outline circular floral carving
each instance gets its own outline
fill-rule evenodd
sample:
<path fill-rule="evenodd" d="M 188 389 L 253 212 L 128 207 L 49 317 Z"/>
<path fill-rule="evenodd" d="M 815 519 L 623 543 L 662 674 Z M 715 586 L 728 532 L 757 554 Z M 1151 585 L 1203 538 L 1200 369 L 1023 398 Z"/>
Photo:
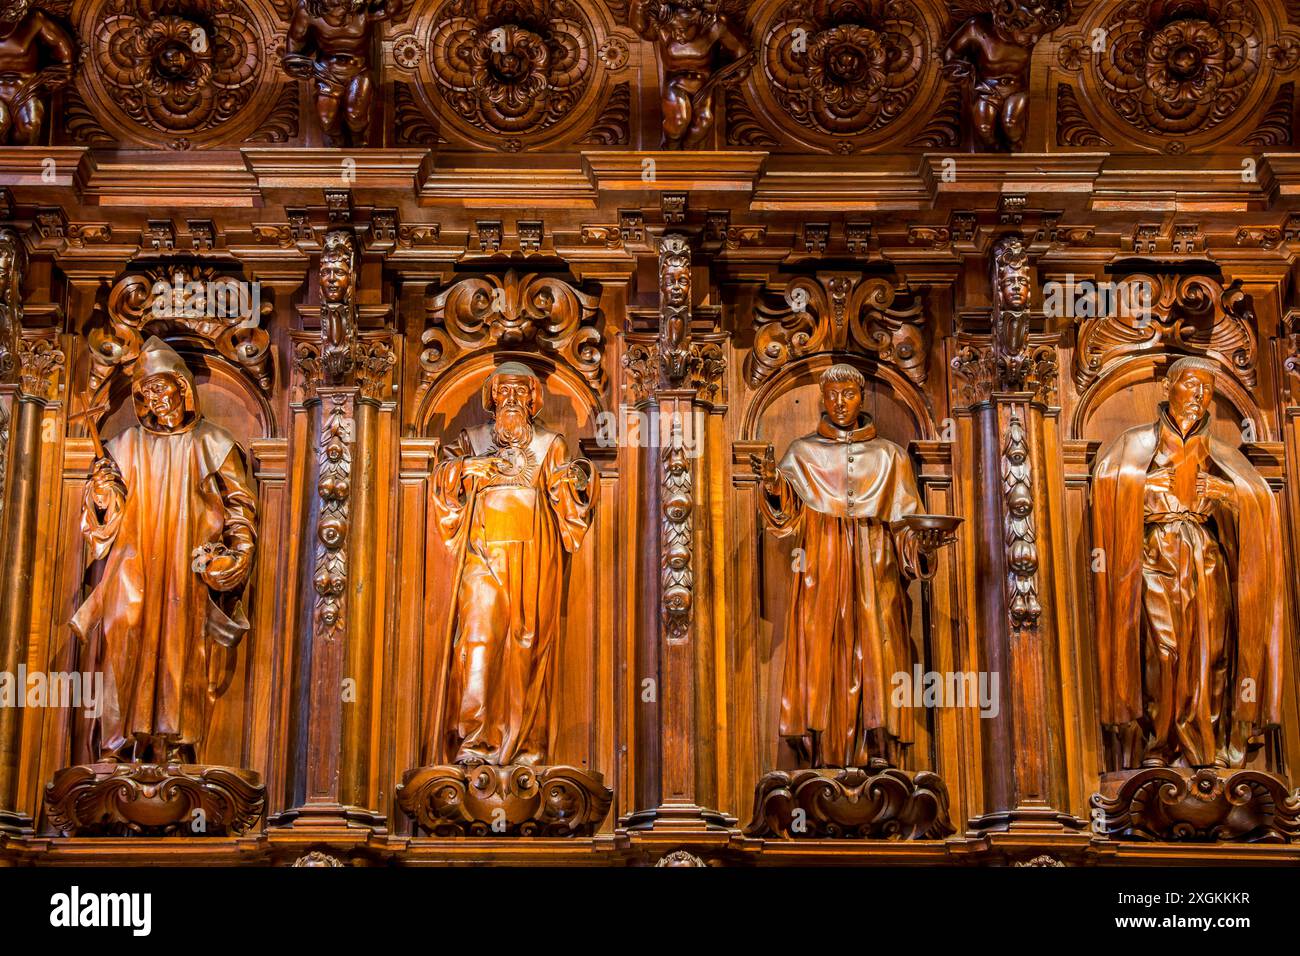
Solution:
<path fill-rule="evenodd" d="M 272 109 L 281 84 L 272 77 L 272 58 L 267 54 L 274 27 L 263 11 L 255 14 L 242 0 L 175 0 L 154 10 L 131 0 L 91 0 L 79 9 L 78 33 L 94 39 L 77 87 L 84 97 L 98 106 L 97 112 L 120 138 L 156 146 L 162 133 L 166 148 L 185 149 L 241 138 L 256 129 Z"/>
<path fill-rule="evenodd" d="M 418 66 L 423 58 L 423 51 L 417 38 L 414 34 L 408 33 L 396 37 L 393 41 L 392 47 L 394 62 L 403 69 L 412 70 Z"/>

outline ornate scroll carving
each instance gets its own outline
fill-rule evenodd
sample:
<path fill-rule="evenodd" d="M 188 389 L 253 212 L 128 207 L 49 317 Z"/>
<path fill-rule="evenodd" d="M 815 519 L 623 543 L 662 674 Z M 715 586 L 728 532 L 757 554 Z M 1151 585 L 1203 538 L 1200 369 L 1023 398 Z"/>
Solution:
<path fill-rule="evenodd" d="M 1007 565 L 1008 614 L 1012 630 L 1026 630 L 1036 628 L 1041 612 L 1038 596 L 1037 572 L 1039 563 L 1033 514 L 1033 488 L 1028 444 L 1022 420 L 1017 413 L 1013 413 L 1007 425 L 1002 458 L 1003 497 L 1005 510 L 1005 541 Z"/>
<path fill-rule="evenodd" d="M 687 375 L 681 386 L 694 391 L 699 400 L 709 403 L 715 402 L 721 394 L 726 370 L 726 350 L 716 341 L 692 340 L 690 347 Z M 655 343 L 629 343 L 623 359 L 623 365 L 626 370 L 624 385 L 632 404 L 636 405 L 652 399 L 661 379 L 659 355 Z"/>
<path fill-rule="evenodd" d="M 1211 357 L 1231 369 L 1242 383 L 1253 388 L 1257 380 L 1258 349 L 1252 300 L 1239 279 L 1224 286 L 1208 276 L 1151 275 L 1139 274 L 1126 277 L 1125 288 L 1136 291 L 1128 297 L 1139 306 L 1126 308 L 1122 302 L 1106 316 L 1085 319 L 1079 326 L 1073 376 L 1080 389 L 1085 388 L 1120 362 L 1133 355 L 1170 352 Z"/>
<path fill-rule="evenodd" d="M 540 767 L 479 765 L 427 767 L 407 772 L 395 794 L 400 807 L 425 830 L 435 836 L 501 836 L 582 837 L 594 835 L 611 808 L 613 793 L 603 785 L 601 774 L 588 773 L 569 766 Z"/>
<path fill-rule="evenodd" d="M 951 78 L 972 84 L 969 117 L 978 145 L 987 150 L 1020 148 L 1027 130 L 1028 116 L 1028 69 L 1033 49 L 1039 39 L 1064 23 L 1070 12 L 1069 0 L 991 0 L 986 11 L 970 18 L 952 36 L 943 55 L 944 64 Z"/>
<path fill-rule="evenodd" d="M 91 0 L 78 6 L 78 34 L 90 40 L 88 55 L 76 86 L 97 118 L 116 139 L 156 148 L 160 140 L 172 149 L 186 149 L 240 142 L 260 128 L 275 108 L 282 89 L 270 51 L 276 46 L 279 26 L 271 8 L 232 0 L 173 0 L 160 9 L 131 0 Z"/>
<path fill-rule="evenodd" d="M 905 286 L 896 286 L 884 278 L 864 277 L 858 273 L 820 273 L 815 277 L 798 277 L 779 295 L 771 295 L 758 306 L 753 350 L 746 358 L 746 375 L 751 385 L 757 386 L 795 358 L 820 352 L 857 350 L 872 354 L 880 361 L 892 364 L 918 385 L 926 384 L 932 333 L 925 320 L 922 301 Z"/>
<path fill-rule="evenodd" d="M 316 530 L 317 537 L 315 554 L 313 627 L 316 640 L 343 641 L 346 628 L 348 562 L 346 549 L 350 527 L 350 509 L 354 431 L 353 407 L 350 397 L 344 394 L 328 394 L 322 398 L 320 435 L 317 443 L 319 512 Z"/>
<path fill-rule="evenodd" d="M 949 818 L 949 797 L 945 783 L 935 772 L 923 771 L 913 774 L 890 768 L 871 772 L 859 768 L 774 771 L 764 776 L 757 786 L 752 819 L 745 830 L 746 836 L 790 839 L 855 838 L 905 840 L 945 838 L 955 832 Z"/>
<path fill-rule="evenodd" d="M 51 827 L 64 836 L 221 836 L 246 834 L 257 827 L 265 807 L 265 792 L 258 774 L 242 769 L 175 764 L 105 763 L 70 767 L 58 772 L 45 789 L 45 811 Z"/>
<path fill-rule="evenodd" d="M 76 43 L 61 19 L 27 0 L 13 0 L 0 9 L 0 74 L 6 78 L 0 95 L 0 144 L 40 146 L 46 112 L 44 95 L 68 85 L 76 51 Z"/>
<path fill-rule="evenodd" d="M 1051 344 L 1030 345 L 1018 370 L 1019 377 L 1015 382 L 1008 378 L 1007 368 L 994 354 L 992 348 L 970 344 L 960 347 L 950 364 L 959 377 L 958 394 L 963 404 L 972 405 L 987 402 L 994 393 L 1001 391 L 1024 391 L 1032 394 L 1035 402 L 1046 405 L 1053 401 L 1057 386 L 1058 363 L 1055 349 Z"/>
<path fill-rule="evenodd" d="M 1300 840 L 1300 791 L 1290 793 L 1281 779 L 1265 772 L 1240 769 L 1154 767 L 1116 776 L 1120 783 L 1104 782 L 1106 790 L 1091 797 L 1095 830 L 1111 839 L 1140 841 L 1278 843 Z"/>
<path fill-rule="evenodd" d="M 516 348 L 532 346 L 564 360 L 596 390 L 602 387 L 604 374 L 598 322 L 598 298 L 582 292 L 560 278 L 537 274 L 522 274 L 510 269 L 504 276 L 492 275 L 462 279 L 430 299 L 426 306 L 426 327 L 421 340 L 424 347 L 420 360 L 426 381 L 432 378 L 461 354 L 496 348 Z"/>
<path fill-rule="evenodd" d="M 65 366 L 65 354 L 59 346 L 57 338 L 52 334 L 33 338 L 24 338 L 20 344 L 19 359 L 21 392 L 25 395 L 48 399 L 57 388 L 58 377 Z"/>
<path fill-rule="evenodd" d="M 660 328 L 657 352 L 662 382 L 670 388 L 679 385 L 686 376 L 688 367 L 692 295 L 691 252 L 687 239 L 679 234 L 668 234 L 661 238 L 659 245 Z"/>
<path fill-rule="evenodd" d="M 259 284 L 248 282 L 227 267 L 191 257 L 139 261 L 113 284 L 102 307 L 98 308 L 86 332 L 91 352 L 90 390 L 98 396 L 114 371 L 127 368 L 137 360 L 146 336 L 181 331 L 196 336 L 243 371 L 264 393 L 272 391 L 274 370 L 268 333 L 260 325 L 262 318 L 272 312 L 272 303 L 261 301 Z"/>
<path fill-rule="evenodd" d="M 712 132 L 714 117 L 713 101 L 717 90 L 741 79 L 750 69 L 753 57 L 749 40 L 743 30 L 743 7 L 736 9 L 703 0 L 634 0 L 629 14 L 631 26 L 645 39 L 654 43 L 661 59 L 664 77 L 661 98 L 665 149 L 699 148 Z"/>

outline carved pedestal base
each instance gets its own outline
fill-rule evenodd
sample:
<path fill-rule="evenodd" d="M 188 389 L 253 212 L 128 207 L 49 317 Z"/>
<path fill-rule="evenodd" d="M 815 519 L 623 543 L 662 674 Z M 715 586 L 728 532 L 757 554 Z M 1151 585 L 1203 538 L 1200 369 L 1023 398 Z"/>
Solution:
<path fill-rule="evenodd" d="M 1270 773 L 1248 770 L 1169 768 L 1164 766 L 1102 775 L 1102 790 L 1091 797 L 1095 831 L 1118 840 L 1201 842 L 1290 842 L 1300 837 L 1300 792 L 1289 792 L 1284 781 Z"/>
<path fill-rule="evenodd" d="M 756 787 L 753 819 L 744 832 L 751 837 L 775 836 L 788 839 L 851 838 L 908 840 L 919 839 L 942 839 L 955 832 L 949 820 L 949 801 L 946 786 L 937 774 L 925 770 L 914 774 L 891 768 L 873 772 L 858 768 L 775 771 L 764 776 Z"/>
<path fill-rule="evenodd" d="M 476 766 L 428 766 L 406 772 L 396 794 L 400 807 L 426 831 L 436 836 L 591 836 L 609 813 L 614 793 L 603 785 L 602 775 L 564 766 Z"/>
<path fill-rule="evenodd" d="M 265 810 L 265 791 L 258 773 L 241 769 L 174 764 L 107 763 L 74 766 L 58 771 L 46 788 L 45 809 L 50 824 L 64 836 L 225 836 L 245 834 L 257 826 Z"/>

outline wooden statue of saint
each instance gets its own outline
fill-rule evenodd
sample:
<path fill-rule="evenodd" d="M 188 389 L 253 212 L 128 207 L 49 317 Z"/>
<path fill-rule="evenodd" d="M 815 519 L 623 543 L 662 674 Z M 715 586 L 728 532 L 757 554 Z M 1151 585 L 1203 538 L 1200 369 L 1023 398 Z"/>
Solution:
<path fill-rule="evenodd" d="M 953 539 L 950 532 L 912 529 L 906 519 L 922 510 L 911 461 L 901 447 L 878 436 L 871 416 L 862 411 L 866 381 L 855 367 L 843 364 L 827 369 L 820 381 L 824 413 L 816 431 L 793 442 L 778 466 L 770 446 L 765 457 L 751 456 L 751 464 L 761 480 L 760 508 L 770 530 L 779 537 L 796 537 L 796 585 L 789 609 L 779 731 L 813 768 L 899 766 L 915 737 L 913 708 L 892 703 L 893 674 L 910 673 L 920 654 L 911 637 L 907 578 L 931 576 L 931 553 Z"/>
<path fill-rule="evenodd" d="M 1102 712 L 1116 769 L 1170 766 L 1240 768 L 1263 742 L 1262 734 L 1280 723 L 1285 584 L 1279 512 L 1268 483 L 1240 451 L 1210 434 L 1216 362 L 1192 357 L 1176 360 L 1169 368 L 1156 421 L 1127 430 L 1100 452 L 1093 472 L 1092 499 L 1093 545 L 1105 560 L 1093 563 Z"/>
<path fill-rule="evenodd" d="M 448 633 L 452 654 L 447 689 L 442 758 L 458 764 L 537 765 L 547 761 L 549 722 L 568 555 L 578 549 L 592 521 L 598 489 L 594 468 L 586 458 L 570 459 L 564 437 L 545 428 L 538 418 L 543 402 L 542 383 L 526 365 L 509 361 L 493 370 L 482 387 L 482 399 L 492 421 L 464 431 L 434 468 L 432 507 L 445 544 L 457 560 Z"/>
<path fill-rule="evenodd" d="M 100 581 L 70 621 L 73 632 L 85 642 L 97 637 L 106 698 L 100 729 L 101 759 L 195 762 L 195 748 L 204 738 L 224 660 L 220 648 L 234 647 L 249 629 L 243 599 L 254 557 L 257 503 L 255 488 L 234 437 L 202 416 L 193 376 L 178 353 L 154 336 L 144 346 L 133 373 L 132 392 L 138 423 L 106 442 L 85 490 L 81 527 L 93 561 L 104 560 Z"/>

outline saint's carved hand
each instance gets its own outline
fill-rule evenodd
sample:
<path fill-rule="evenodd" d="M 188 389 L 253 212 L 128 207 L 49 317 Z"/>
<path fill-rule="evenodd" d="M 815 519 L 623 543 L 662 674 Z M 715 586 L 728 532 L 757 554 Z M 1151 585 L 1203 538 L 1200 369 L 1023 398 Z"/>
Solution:
<path fill-rule="evenodd" d="M 1232 503 L 1235 499 L 1235 489 L 1232 483 L 1208 474 L 1201 474 L 1197 480 L 1197 492 L 1198 496 L 1210 501 Z"/>
<path fill-rule="evenodd" d="M 934 553 L 942 547 L 955 542 L 957 538 L 955 531 L 949 531 L 941 529 L 913 529 L 912 534 L 920 551 L 927 554 Z"/>
<path fill-rule="evenodd" d="M 477 457 L 469 457 L 463 460 L 462 473 L 465 478 L 474 478 L 489 479 L 495 476 L 499 468 L 499 459 L 493 456 L 481 456 Z"/>
<path fill-rule="evenodd" d="M 206 564 L 201 572 L 202 579 L 213 591 L 224 592 L 233 590 L 243 585 L 251 570 L 251 553 L 243 550 L 228 550 L 211 558 Z"/>
<path fill-rule="evenodd" d="M 752 472 L 759 477 L 764 490 L 769 493 L 775 493 L 777 486 L 777 471 L 773 445 L 767 445 L 763 458 L 753 454 L 749 455 Z"/>
<path fill-rule="evenodd" d="M 115 498 L 125 497 L 125 488 L 115 465 L 108 458 L 98 458 L 95 463 L 90 480 L 91 488 L 91 497 L 96 507 L 102 511 L 107 509 L 113 502 Z"/>

